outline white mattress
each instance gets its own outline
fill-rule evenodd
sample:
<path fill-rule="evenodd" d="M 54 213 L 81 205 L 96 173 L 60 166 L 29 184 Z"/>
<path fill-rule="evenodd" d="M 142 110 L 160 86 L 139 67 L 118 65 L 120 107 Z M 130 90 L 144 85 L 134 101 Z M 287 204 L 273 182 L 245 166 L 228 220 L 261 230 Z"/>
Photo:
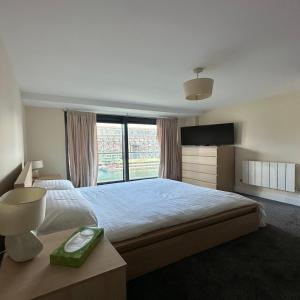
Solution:
<path fill-rule="evenodd" d="M 250 205 L 257 202 L 237 194 L 205 188 L 199 187 L 184 183 L 165 179 L 149 179 L 124 183 L 119 183 L 78 189 L 82 194 L 91 204 L 98 221 L 99 226 L 104 227 L 106 234 L 111 241 L 114 242 L 136 237 L 145 233 L 167 227 L 210 216 L 227 210 Z M 263 208 L 260 206 L 261 214 L 262 218 L 264 214 Z M 263 219 L 260 224 L 263 225 Z"/>

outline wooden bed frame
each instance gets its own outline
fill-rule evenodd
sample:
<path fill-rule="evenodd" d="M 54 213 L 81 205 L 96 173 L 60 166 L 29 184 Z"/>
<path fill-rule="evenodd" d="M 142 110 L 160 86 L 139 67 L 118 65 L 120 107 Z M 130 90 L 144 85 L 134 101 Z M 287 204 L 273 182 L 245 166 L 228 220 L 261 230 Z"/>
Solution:
<path fill-rule="evenodd" d="M 259 216 L 260 214 L 258 206 L 253 205 L 240 210 L 239 212 L 233 210 L 216 216 L 179 225 L 170 227 L 161 231 L 150 232 L 137 238 L 113 244 L 116 249 L 127 263 L 127 281 L 180 260 L 184 258 L 250 233 L 258 229 L 260 220 Z M 31 162 L 26 164 L 15 183 L 15 187 L 28 187 L 32 186 L 32 175 Z"/>

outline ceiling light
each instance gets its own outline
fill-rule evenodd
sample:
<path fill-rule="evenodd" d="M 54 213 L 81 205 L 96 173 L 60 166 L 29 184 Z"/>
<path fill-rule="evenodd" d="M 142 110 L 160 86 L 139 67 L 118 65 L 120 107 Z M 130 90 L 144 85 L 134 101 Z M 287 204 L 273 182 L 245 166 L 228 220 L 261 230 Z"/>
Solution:
<path fill-rule="evenodd" d="M 190 100 L 200 100 L 205 99 L 211 96 L 213 87 L 214 80 L 210 78 L 198 78 L 199 74 L 203 71 L 203 68 L 199 67 L 192 70 L 197 74 L 197 78 L 184 82 L 185 99 Z"/>

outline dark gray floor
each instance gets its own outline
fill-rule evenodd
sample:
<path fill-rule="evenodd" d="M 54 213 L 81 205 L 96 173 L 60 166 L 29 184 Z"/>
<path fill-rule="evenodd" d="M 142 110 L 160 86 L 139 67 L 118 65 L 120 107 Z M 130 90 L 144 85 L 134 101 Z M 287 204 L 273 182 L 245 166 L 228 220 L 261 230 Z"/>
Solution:
<path fill-rule="evenodd" d="M 128 300 L 138 300 L 181 299 L 194 300 L 199 299 L 203 300 L 207 299 L 214 300 L 222 299 L 226 300 L 279 299 L 285 300 L 294 299 L 300 299 L 300 207 L 257 198 L 255 199 L 264 204 L 267 215 L 267 226 L 254 233 L 188 258 L 159 270 L 143 276 L 128 283 Z"/>
<path fill-rule="evenodd" d="M 246 196 L 260 202 L 264 205 L 267 216 L 267 222 L 272 225 L 286 232 L 296 236 L 300 237 L 300 207 L 298 206 L 290 205 L 283 203 L 251 196 Z M 299 202 L 300 204 L 300 197 Z"/>

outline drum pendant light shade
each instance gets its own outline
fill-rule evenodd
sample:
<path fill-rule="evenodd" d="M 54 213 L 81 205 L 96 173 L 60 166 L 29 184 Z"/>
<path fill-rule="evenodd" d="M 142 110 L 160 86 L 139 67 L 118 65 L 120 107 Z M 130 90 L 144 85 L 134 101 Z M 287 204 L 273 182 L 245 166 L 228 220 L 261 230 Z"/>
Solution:
<path fill-rule="evenodd" d="M 193 70 L 196 75 L 197 73 L 197 78 L 184 82 L 185 99 L 190 100 L 200 100 L 205 99 L 211 96 L 214 82 L 214 80 L 210 78 L 199 78 L 199 73 L 200 73 L 205 69 L 201 67 L 198 67 Z"/>
<path fill-rule="evenodd" d="M 197 79 L 190 80 L 185 82 L 184 85 L 185 96 L 187 100 L 200 100 L 205 99 L 211 96 L 213 87 L 214 80 L 210 78 L 195 78 Z"/>

